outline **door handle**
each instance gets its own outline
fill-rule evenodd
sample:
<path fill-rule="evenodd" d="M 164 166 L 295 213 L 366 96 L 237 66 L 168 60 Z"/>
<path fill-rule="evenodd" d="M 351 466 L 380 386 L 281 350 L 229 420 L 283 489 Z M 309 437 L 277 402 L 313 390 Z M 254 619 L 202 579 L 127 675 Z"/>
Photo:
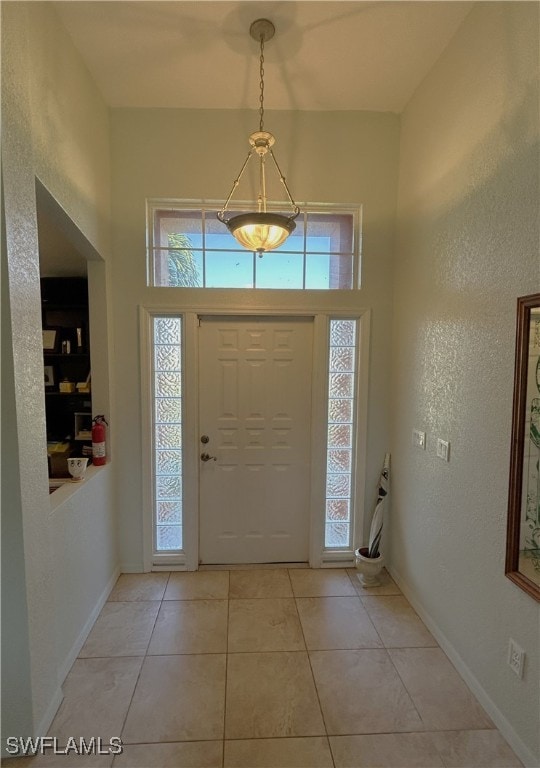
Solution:
<path fill-rule="evenodd" d="M 218 458 L 214 456 L 210 456 L 208 453 L 204 452 L 200 455 L 200 457 L 203 462 L 207 462 L 211 460 L 216 461 L 217 459 Z"/>

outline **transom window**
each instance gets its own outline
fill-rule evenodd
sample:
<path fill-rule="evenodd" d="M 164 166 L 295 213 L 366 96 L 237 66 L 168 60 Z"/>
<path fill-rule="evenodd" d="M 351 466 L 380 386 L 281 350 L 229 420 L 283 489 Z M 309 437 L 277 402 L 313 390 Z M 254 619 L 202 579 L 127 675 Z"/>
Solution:
<path fill-rule="evenodd" d="M 360 287 L 360 257 L 359 209 L 352 207 L 331 208 L 312 205 L 302 211 L 296 222 L 296 228 L 282 246 L 261 256 L 241 249 L 216 216 L 219 205 L 192 205 L 180 201 L 176 204 L 160 200 L 148 202 L 148 284 L 159 287 L 241 288 L 315 290 L 348 290 Z M 234 215 L 240 211 L 228 211 Z"/>

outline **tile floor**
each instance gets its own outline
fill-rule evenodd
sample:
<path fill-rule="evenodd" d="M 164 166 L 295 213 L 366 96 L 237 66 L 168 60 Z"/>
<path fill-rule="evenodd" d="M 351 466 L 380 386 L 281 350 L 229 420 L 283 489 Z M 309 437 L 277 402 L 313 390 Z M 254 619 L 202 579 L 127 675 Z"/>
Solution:
<path fill-rule="evenodd" d="M 49 732 L 63 744 L 70 737 L 122 737 L 125 752 L 118 756 L 49 756 L 5 761 L 5 766 L 129 768 L 497 768 L 521 765 L 388 574 L 379 588 L 363 589 L 354 570 L 262 569 L 189 572 L 121 575 L 64 684 L 65 697 Z"/>

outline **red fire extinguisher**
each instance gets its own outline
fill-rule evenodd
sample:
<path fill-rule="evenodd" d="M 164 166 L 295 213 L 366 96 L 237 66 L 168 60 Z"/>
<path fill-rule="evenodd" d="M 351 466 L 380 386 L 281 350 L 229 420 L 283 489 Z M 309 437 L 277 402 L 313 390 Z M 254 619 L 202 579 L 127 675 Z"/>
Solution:
<path fill-rule="evenodd" d="M 93 418 L 92 435 L 92 463 L 97 466 L 106 464 L 106 432 L 105 425 L 108 425 L 104 415 L 98 415 Z"/>

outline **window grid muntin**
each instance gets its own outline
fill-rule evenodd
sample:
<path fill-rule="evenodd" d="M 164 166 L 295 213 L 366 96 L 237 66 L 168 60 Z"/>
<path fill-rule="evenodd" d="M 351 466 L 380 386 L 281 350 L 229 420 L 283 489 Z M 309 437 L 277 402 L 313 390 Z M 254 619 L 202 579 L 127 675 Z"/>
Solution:
<path fill-rule="evenodd" d="M 359 281 L 361 257 L 360 250 L 361 236 L 359 223 L 360 213 L 358 208 L 351 206 L 322 206 L 314 204 L 307 204 L 302 212 L 302 250 L 289 250 L 282 246 L 275 251 L 276 254 L 289 255 L 302 254 L 303 264 L 302 290 L 355 290 L 361 286 Z M 214 213 L 219 209 L 219 205 L 191 203 L 187 201 L 178 201 L 177 206 L 165 201 L 154 200 L 147 203 L 148 215 L 148 285 L 158 287 L 171 287 L 159 281 L 159 277 L 156 273 L 156 256 L 160 251 L 173 250 L 154 245 L 159 241 L 159 215 L 163 213 L 182 213 L 193 211 L 194 217 L 198 212 L 201 216 L 202 236 L 202 248 L 194 247 L 189 249 L 203 254 L 201 283 L 194 287 L 205 288 L 207 284 L 207 268 L 205 254 L 207 250 L 224 253 L 238 251 L 238 245 L 232 244 L 231 248 L 208 247 L 206 237 L 208 230 L 207 221 L 211 221 L 210 227 L 216 222 L 208 217 L 210 213 Z M 331 285 L 335 276 L 329 268 L 328 285 L 306 289 L 307 259 L 311 256 L 323 256 L 339 258 L 348 257 L 348 263 L 345 267 L 350 276 L 350 282 L 347 286 Z M 336 248 L 326 251 L 308 250 L 309 228 L 310 216 L 313 220 L 312 224 L 321 224 L 326 216 L 341 235 L 332 234 L 328 236 L 342 242 L 344 238 L 350 240 L 351 250 L 343 250 Z M 253 267 L 254 275 L 250 288 L 257 289 L 256 261 L 258 257 L 253 253 Z M 242 210 L 249 210 L 250 204 L 241 204 Z M 280 210 L 279 206 L 274 206 L 275 210 Z M 342 264 L 337 272 L 342 272 Z"/>
<path fill-rule="evenodd" d="M 154 553 L 159 554 L 170 554 L 183 552 L 183 493 L 182 470 L 183 457 L 182 440 L 183 414 L 183 371 L 182 358 L 183 352 L 182 337 L 183 329 L 181 315 L 157 315 L 152 317 L 151 337 L 152 341 L 152 484 Z M 172 332 L 167 343 L 165 332 L 167 321 Z M 167 406 L 172 410 L 174 418 L 167 417 Z M 167 395 L 165 388 L 167 383 L 172 390 Z M 165 472 L 159 462 L 165 458 Z"/>
<path fill-rule="evenodd" d="M 351 548 L 354 499 L 355 461 L 358 365 L 358 340 L 359 324 L 358 319 L 342 318 L 329 318 L 328 371 L 327 402 L 328 407 L 325 510 L 325 527 L 324 546 L 325 550 L 347 550 Z M 338 331 L 340 327 L 347 330 L 348 334 L 348 343 L 339 343 Z M 345 365 L 337 366 L 340 350 L 347 350 L 347 354 L 342 356 L 345 360 Z M 341 445 L 331 435 L 339 433 L 341 427 L 342 435 L 348 435 L 347 439 L 341 438 Z M 340 403 L 345 404 L 341 415 L 338 409 Z M 339 385 L 345 386 L 344 393 L 339 393 Z"/>

